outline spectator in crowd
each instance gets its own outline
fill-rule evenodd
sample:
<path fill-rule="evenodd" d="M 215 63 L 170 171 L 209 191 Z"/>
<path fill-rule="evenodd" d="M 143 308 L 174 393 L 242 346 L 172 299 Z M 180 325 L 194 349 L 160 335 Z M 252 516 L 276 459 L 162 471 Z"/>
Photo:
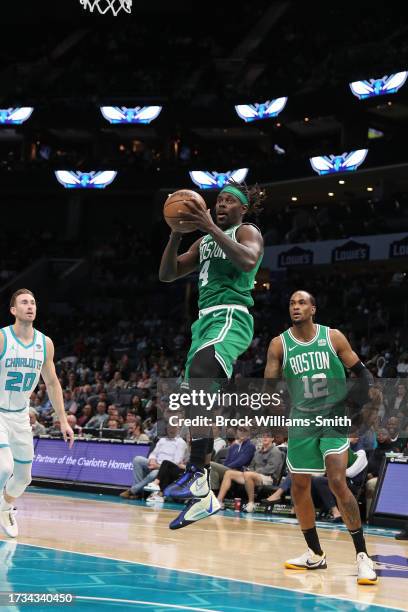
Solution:
<path fill-rule="evenodd" d="M 112 417 L 109 417 L 106 423 L 106 425 L 104 425 L 104 428 L 111 429 L 119 429 L 119 424 L 116 418 Z"/>
<path fill-rule="evenodd" d="M 361 417 L 362 423 L 358 432 L 359 440 L 363 449 L 368 452 L 376 447 L 376 430 L 378 426 L 378 408 L 369 403 L 365 405 L 361 411 Z"/>
<path fill-rule="evenodd" d="M 214 456 L 226 447 L 227 443 L 221 435 L 221 431 L 219 427 L 215 426 L 214 425 L 212 429 L 213 439 L 213 452 Z"/>
<path fill-rule="evenodd" d="M 49 427 L 47 432 L 49 435 L 59 437 L 61 434 L 61 425 L 58 417 L 55 415 L 53 418 L 53 422 L 51 427 Z"/>
<path fill-rule="evenodd" d="M 37 420 L 37 415 L 38 417 L 36 410 L 30 408 L 29 413 L 30 422 L 33 435 L 34 436 L 39 436 L 46 433 L 46 429 L 44 425 Z"/>
<path fill-rule="evenodd" d="M 91 428 L 99 429 L 103 427 L 107 419 L 107 413 L 106 402 L 102 401 L 98 401 L 96 408 L 96 414 L 87 422 L 86 427 Z"/>
<path fill-rule="evenodd" d="M 68 424 L 70 425 L 73 430 L 75 434 L 80 435 L 82 434 L 82 429 L 79 425 L 78 427 L 76 416 L 72 414 L 68 414 L 67 417 Z"/>
<path fill-rule="evenodd" d="M 248 467 L 242 470 L 236 470 L 230 469 L 225 472 L 218 495 L 218 500 L 222 504 L 227 493 L 231 486 L 232 482 L 244 485 L 248 496 L 248 502 L 246 506 L 246 511 L 250 513 L 254 510 L 255 486 L 267 486 L 272 484 L 277 481 L 281 473 L 283 463 L 285 458 L 283 453 L 273 443 L 273 436 L 269 433 L 264 433 L 262 437 L 262 445 L 260 449 L 256 451 L 251 462 Z"/>
<path fill-rule="evenodd" d="M 400 415 L 406 418 L 408 415 L 408 393 L 407 386 L 403 383 L 400 382 L 397 386 L 396 393 L 392 394 L 389 401 L 388 408 L 387 412 L 389 417 Z"/>
<path fill-rule="evenodd" d="M 241 471 L 250 464 L 255 452 L 255 446 L 250 439 L 250 432 L 249 427 L 243 426 L 237 427 L 237 436 L 235 442 L 229 447 L 226 458 L 223 465 L 214 461 L 211 462 L 211 490 L 220 490 L 221 482 L 227 470 L 232 469 Z"/>
<path fill-rule="evenodd" d="M 161 464 L 165 459 L 177 465 L 185 461 L 187 450 L 187 444 L 178 434 L 178 429 L 169 425 L 167 428 L 167 435 L 159 439 L 155 447 L 148 457 L 136 456 L 133 461 L 133 483 L 131 487 L 120 494 L 121 497 L 128 499 L 135 499 L 141 495 L 145 486 L 156 478 Z"/>
<path fill-rule="evenodd" d="M 124 424 L 124 428 L 127 429 L 128 429 L 129 425 L 134 425 L 136 422 L 138 418 L 141 420 L 133 411 L 129 410 L 128 410 Z"/>
<path fill-rule="evenodd" d="M 276 490 L 268 497 L 262 500 L 262 504 L 263 503 L 267 505 L 271 503 L 279 502 L 284 495 L 288 494 L 291 488 L 291 477 L 289 473 L 281 482 Z"/>
<path fill-rule="evenodd" d="M 92 406 L 88 403 L 83 406 L 81 414 L 77 419 L 77 425 L 81 427 L 87 426 L 87 424 L 91 418 L 93 413 Z"/>
<path fill-rule="evenodd" d="M 367 471 L 366 494 L 366 517 L 368 518 L 381 465 L 386 453 L 395 450 L 395 446 L 391 439 L 389 431 L 383 427 L 377 433 L 377 446 L 370 456 L 368 462 Z"/>
<path fill-rule="evenodd" d="M 116 371 L 112 379 L 108 384 L 108 390 L 110 391 L 119 390 L 123 389 L 125 385 L 125 381 L 122 378 L 122 374 L 120 371 Z"/>
<path fill-rule="evenodd" d="M 399 377 L 403 378 L 407 378 L 408 376 L 408 354 L 404 354 L 400 356 L 397 366 L 397 372 Z"/>
<path fill-rule="evenodd" d="M 216 452 L 213 451 L 212 455 L 213 461 L 217 463 L 224 464 L 226 458 L 230 447 L 236 440 L 236 429 L 232 428 L 227 428 L 225 436 L 225 446 Z"/>
<path fill-rule="evenodd" d="M 134 422 L 128 423 L 127 430 L 127 434 L 126 438 L 134 441 L 140 444 L 146 444 L 150 443 L 150 439 L 148 435 L 143 431 L 143 426 L 140 417 L 136 417 L 136 419 Z"/>
<path fill-rule="evenodd" d="M 73 395 L 71 389 L 65 389 L 64 392 L 64 404 L 65 412 L 68 413 L 73 414 L 75 415 L 78 409 L 78 407 L 77 402 L 73 399 Z"/>
<path fill-rule="evenodd" d="M 388 431 L 390 437 L 390 441 L 392 444 L 396 452 L 401 452 L 404 445 L 404 440 L 400 439 L 401 431 L 401 418 L 398 416 L 392 416 L 387 420 L 386 427 Z"/>
<path fill-rule="evenodd" d="M 165 460 L 161 463 L 156 479 L 149 484 L 143 489 L 146 491 L 151 491 L 150 495 L 146 500 L 146 504 L 162 504 L 165 500 L 163 493 L 167 486 L 173 482 L 185 471 L 187 459 L 186 455 L 183 460 L 178 465 L 171 461 Z"/>

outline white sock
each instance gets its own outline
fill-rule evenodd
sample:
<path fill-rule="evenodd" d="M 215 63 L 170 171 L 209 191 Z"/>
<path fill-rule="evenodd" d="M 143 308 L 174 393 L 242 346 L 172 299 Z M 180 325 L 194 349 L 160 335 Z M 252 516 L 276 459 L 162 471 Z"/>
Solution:
<path fill-rule="evenodd" d="M 0 509 L 1 511 L 5 511 L 9 510 L 13 508 L 13 504 L 10 503 L 5 500 L 4 496 L 2 496 L 1 499 Z"/>

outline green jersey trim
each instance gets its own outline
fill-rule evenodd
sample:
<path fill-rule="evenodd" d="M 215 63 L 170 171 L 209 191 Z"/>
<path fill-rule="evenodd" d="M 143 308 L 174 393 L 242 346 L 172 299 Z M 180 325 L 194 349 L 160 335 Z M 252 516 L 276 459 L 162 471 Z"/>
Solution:
<path fill-rule="evenodd" d="M 339 448 L 335 449 L 328 449 L 324 452 L 323 457 L 324 459 L 327 455 L 332 454 L 340 454 L 346 450 L 350 447 L 350 443 L 349 440 L 347 440 L 344 445 Z"/>
<path fill-rule="evenodd" d="M 338 355 L 333 346 L 330 336 L 330 329 L 328 326 L 326 329 L 327 340 L 329 348 L 333 354 L 337 357 L 338 357 Z"/>
<path fill-rule="evenodd" d="M 287 348 L 285 339 L 284 334 L 280 334 L 281 341 L 282 341 L 283 348 L 283 352 L 282 371 L 285 367 L 287 362 Z"/>
<path fill-rule="evenodd" d="M 223 340 L 231 327 L 232 323 L 232 315 L 233 311 L 231 308 L 227 308 L 226 321 L 218 336 L 214 339 L 213 339 L 202 345 L 199 350 L 201 350 L 207 347 L 223 341 Z"/>
<path fill-rule="evenodd" d="M 213 312 L 223 309 L 229 309 L 227 308 L 239 310 L 248 314 L 249 314 L 249 311 L 247 307 L 239 304 L 222 304 L 214 306 L 213 306 L 202 309 L 199 312 L 199 318 Z"/>
<path fill-rule="evenodd" d="M 308 346 L 315 342 L 317 339 L 320 333 L 320 324 L 316 324 L 316 332 L 314 337 L 309 341 L 305 342 L 298 339 L 293 335 L 290 328 L 287 330 L 289 335 L 294 342 L 301 346 Z"/>
<path fill-rule="evenodd" d="M 299 473 L 304 474 L 308 474 L 312 473 L 317 474 L 324 474 L 326 470 L 325 469 L 325 468 L 321 469 L 317 468 L 301 468 L 297 469 L 293 467 L 288 458 L 286 460 L 287 464 L 289 467 L 291 472 Z"/>

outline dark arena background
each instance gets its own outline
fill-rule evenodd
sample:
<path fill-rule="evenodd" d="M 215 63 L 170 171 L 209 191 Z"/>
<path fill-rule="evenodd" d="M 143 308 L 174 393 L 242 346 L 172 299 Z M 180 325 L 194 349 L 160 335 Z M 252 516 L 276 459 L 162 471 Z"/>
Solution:
<path fill-rule="evenodd" d="M 0 192 L 2 208 L 0 286 L 2 327 L 19 332 L 9 306 L 12 294 L 23 287 L 34 293 L 38 310 L 35 326 L 53 340 L 55 366 L 67 419 L 76 436 L 72 449 L 63 438 L 60 419 L 42 379 L 30 390 L 26 418 L 30 419 L 34 445 L 31 484 L 11 508 L 0 506 L 0 602 L 1 610 L 50 609 L 238 612 L 288 610 L 408 610 L 408 99 L 408 23 L 395 3 L 304 3 L 285 0 L 250 3 L 114 0 L 29 0 L 2 6 L 0 47 Z M 202 195 L 216 223 L 215 206 L 221 190 L 232 183 L 235 188 L 258 185 L 264 196 L 261 213 L 244 218 L 261 229 L 265 251 L 253 284 L 253 335 L 234 363 L 230 383 L 255 389 L 263 380 L 270 341 L 292 325 L 288 307 L 293 292 L 302 290 L 316 297 L 316 323 L 340 330 L 373 377 L 370 393 L 353 403 L 349 445 L 365 463 L 357 474 L 346 473 L 348 486 L 359 509 L 366 545 L 379 581 L 358 584 L 354 544 L 325 471 L 310 478 L 317 529 L 328 567 L 318 571 L 288 569 L 287 558 L 296 558 L 307 549 L 295 512 L 287 454 L 288 428 L 253 429 L 238 405 L 227 413 L 236 419 L 211 430 L 214 440 L 209 485 L 222 505 L 216 515 L 172 531 L 168 526 L 183 509 L 183 501 L 163 493 L 188 464 L 192 434 L 186 425 L 168 426 L 168 378 L 180 388 L 191 341 L 191 326 L 198 317 L 198 290 L 205 265 L 171 283 L 159 281 L 160 262 L 171 231 L 162 214 L 168 195 L 185 188 Z M 10 447 L 15 425 L 3 402 L 18 388 L 5 386 L 0 391 L 0 452 Z M 16 338 L 0 356 L 0 388 L 4 384 L 8 353 L 29 347 Z M 206 231 L 183 234 L 178 253 L 185 253 Z M 18 523 L 18 537 L 3 526 L 9 515 Z M 250 498 L 245 473 L 254 473 L 255 490 Z M 224 327 L 217 340 L 222 351 L 226 331 Z M 348 383 L 357 376 L 347 369 Z"/>

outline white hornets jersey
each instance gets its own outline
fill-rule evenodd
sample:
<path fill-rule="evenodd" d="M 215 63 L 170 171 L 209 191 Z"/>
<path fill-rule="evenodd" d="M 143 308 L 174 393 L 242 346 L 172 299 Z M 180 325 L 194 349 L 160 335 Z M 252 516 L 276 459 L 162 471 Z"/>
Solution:
<path fill-rule="evenodd" d="M 29 399 L 32 392 L 36 387 L 40 376 L 41 370 L 46 359 L 46 343 L 44 334 L 34 329 L 33 342 L 26 344 L 16 337 L 12 326 L 0 329 L 3 336 L 3 350 L 0 356 L 0 412 L 21 412 L 29 408 Z"/>

